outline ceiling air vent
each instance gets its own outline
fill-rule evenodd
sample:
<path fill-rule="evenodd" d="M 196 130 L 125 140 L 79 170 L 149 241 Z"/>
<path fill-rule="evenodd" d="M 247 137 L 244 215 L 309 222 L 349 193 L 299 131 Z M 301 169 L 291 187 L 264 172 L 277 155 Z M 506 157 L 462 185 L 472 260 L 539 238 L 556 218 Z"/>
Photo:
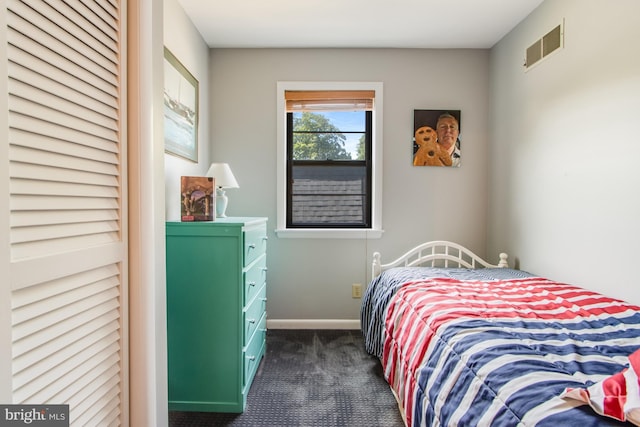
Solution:
<path fill-rule="evenodd" d="M 558 49 L 562 47 L 563 43 L 563 25 L 560 24 L 546 34 L 526 49 L 525 68 L 528 69 Z"/>

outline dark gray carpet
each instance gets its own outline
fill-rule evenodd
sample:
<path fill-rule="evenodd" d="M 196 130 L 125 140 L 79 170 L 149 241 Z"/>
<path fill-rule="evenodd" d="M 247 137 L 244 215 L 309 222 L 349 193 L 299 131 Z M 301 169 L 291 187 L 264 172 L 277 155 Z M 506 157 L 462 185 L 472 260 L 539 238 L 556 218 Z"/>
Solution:
<path fill-rule="evenodd" d="M 383 377 L 379 360 L 366 353 L 360 331 L 331 330 L 268 330 L 267 335 L 267 350 L 249 393 L 245 413 L 233 414 L 191 412 L 169 412 L 169 427 L 234 426 L 287 427 L 292 426 L 315 427 L 365 427 L 400 427 L 404 426 L 394 397 Z"/>

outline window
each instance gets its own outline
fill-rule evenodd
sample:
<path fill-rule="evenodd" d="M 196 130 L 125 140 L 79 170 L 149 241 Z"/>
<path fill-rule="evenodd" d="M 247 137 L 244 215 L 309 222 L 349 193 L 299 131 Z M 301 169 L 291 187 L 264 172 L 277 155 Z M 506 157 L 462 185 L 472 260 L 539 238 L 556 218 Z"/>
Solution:
<path fill-rule="evenodd" d="M 278 87 L 278 235 L 292 237 L 380 237 L 381 163 L 381 138 L 382 85 L 378 83 L 291 83 L 279 82 Z"/>
<path fill-rule="evenodd" d="M 287 108 L 287 228 L 365 228 L 371 225 L 371 109 L 362 110 L 349 99 L 348 105 L 337 110 L 314 109 L 303 106 Z M 285 97 L 289 106 L 289 96 L 321 96 L 325 97 L 348 96 L 336 91 L 300 92 L 286 91 Z"/>

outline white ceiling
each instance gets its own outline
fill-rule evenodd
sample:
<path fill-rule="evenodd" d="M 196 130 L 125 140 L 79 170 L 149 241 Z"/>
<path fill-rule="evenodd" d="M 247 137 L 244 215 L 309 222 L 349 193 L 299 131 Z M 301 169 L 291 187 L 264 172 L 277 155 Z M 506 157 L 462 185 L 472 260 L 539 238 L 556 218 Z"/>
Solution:
<path fill-rule="evenodd" d="M 337 48 L 490 48 L 535 9 L 544 0 L 225 0 L 178 0 L 210 48 L 293 48 L 298 47 Z"/>

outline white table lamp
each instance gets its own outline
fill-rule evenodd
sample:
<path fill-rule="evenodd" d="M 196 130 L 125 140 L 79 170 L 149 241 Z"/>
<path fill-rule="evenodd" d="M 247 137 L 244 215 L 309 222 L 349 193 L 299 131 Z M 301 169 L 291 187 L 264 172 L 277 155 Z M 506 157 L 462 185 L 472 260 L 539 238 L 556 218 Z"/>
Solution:
<path fill-rule="evenodd" d="M 230 188 L 240 188 L 228 164 L 226 163 L 212 163 L 206 174 L 207 177 L 212 177 L 215 179 L 216 193 L 216 216 L 221 218 L 226 217 L 225 213 L 228 202 L 228 199 L 223 189 Z"/>

